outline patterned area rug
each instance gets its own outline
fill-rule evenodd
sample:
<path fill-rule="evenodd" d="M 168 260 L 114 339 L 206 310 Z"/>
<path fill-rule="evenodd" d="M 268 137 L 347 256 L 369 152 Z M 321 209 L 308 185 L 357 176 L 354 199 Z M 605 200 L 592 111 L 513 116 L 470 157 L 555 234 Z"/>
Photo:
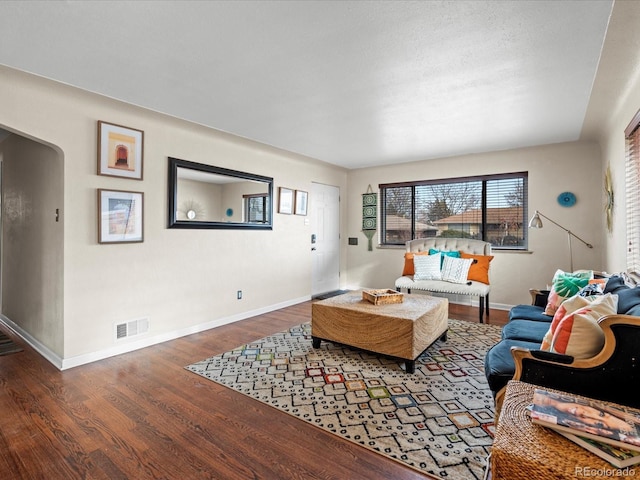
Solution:
<path fill-rule="evenodd" d="M 242 393 L 326 430 L 416 469 L 449 480 L 482 479 L 493 436 L 493 399 L 486 382 L 483 366 L 486 351 L 500 339 L 500 327 L 449 319 L 448 341 L 438 341 L 416 360 L 416 374 L 406 374 L 398 360 L 323 341 L 319 350 L 311 346 L 311 328 L 309 323 L 264 338 L 186 367 L 190 371 Z"/>

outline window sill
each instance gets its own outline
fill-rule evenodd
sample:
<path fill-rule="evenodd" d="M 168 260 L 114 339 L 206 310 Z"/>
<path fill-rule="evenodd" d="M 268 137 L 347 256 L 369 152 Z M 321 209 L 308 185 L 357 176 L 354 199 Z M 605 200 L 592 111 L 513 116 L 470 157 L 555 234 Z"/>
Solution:
<path fill-rule="evenodd" d="M 533 254 L 534 252 L 530 250 L 506 249 L 501 249 L 496 247 L 492 247 L 492 254 L 502 253 L 511 254 Z M 379 244 L 374 248 L 384 250 L 388 249 L 391 250 L 405 250 L 407 246 L 403 245 L 387 245 Z"/>

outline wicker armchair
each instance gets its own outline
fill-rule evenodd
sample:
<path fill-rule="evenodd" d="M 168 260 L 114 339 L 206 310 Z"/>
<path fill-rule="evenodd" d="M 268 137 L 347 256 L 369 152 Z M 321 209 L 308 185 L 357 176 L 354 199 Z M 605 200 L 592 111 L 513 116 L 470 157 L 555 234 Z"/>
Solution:
<path fill-rule="evenodd" d="M 636 386 L 640 380 L 640 317 L 636 316 L 618 314 L 603 317 L 598 321 L 605 334 L 605 344 L 599 354 L 587 359 L 576 359 L 572 357 L 538 350 L 529 350 L 514 346 L 511 351 L 516 367 L 514 379 L 540 386 L 634 407 L 640 408 L 640 398 L 635 391 Z"/>

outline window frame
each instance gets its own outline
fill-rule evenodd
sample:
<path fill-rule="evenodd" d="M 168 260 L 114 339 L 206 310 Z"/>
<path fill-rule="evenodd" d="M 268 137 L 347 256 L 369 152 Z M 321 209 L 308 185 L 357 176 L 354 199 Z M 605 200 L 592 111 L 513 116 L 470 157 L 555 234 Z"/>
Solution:
<path fill-rule="evenodd" d="M 445 185 L 459 183 L 482 182 L 481 207 L 481 224 L 482 238 L 477 238 L 486 242 L 490 232 L 487 231 L 487 201 L 488 197 L 487 188 L 487 183 L 491 181 L 513 179 L 522 179 L 523 183 L 522 228 L 523 244 L 516 246 L 492 245 L 492 250 L 513 251 L 528 251 L 528 231 L 527 227 L 528 217 L 528 171 L 506 173 L 438 179 L 379 184 L 380 196 L 380 218 L 379 245 L 387 247 L 404 246 L 405 242 L 399 243 L 387 242 L 387 217 L 386 213 L 387 201 L 387 189 L 408 187 L 412 188 L 411 195 L 411 239 L 416 239 L 416 187 L 432 185 Z"/>
<path fill-rule="evenodd" d="M 627 272 L 635 277 L 640 275 L 640 162 L 640 109 L 634 116 L 629 124 L 624 130 L 625 138 L 625 187 L 627 254 L 626 260 Z"/>
<path fill-rule="evenodd" d="M 262 224 L 267 223 L 267 216 L 269 205 L 269 194 L 259 193 L 261 194 L 247 194 L 243 195 L 244 211 L 244 222 L 256 224 Z M 252 211 L 251 201 L 259 198 L 262 205 L 262 220 L 251 220 Z"/>

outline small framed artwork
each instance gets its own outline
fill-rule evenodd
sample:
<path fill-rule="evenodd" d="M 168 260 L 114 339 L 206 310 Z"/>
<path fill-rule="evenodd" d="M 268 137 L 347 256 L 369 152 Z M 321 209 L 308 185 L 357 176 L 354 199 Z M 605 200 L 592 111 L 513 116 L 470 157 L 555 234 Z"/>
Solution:
<path fill-rule="evenodd" d="M 299 190 L 295 190 L 295 215 L 307 215 L 308 192 Z"/>
<path fill-rule="evenodd" d="M 143 131 L 104 122 L 98 120 L 98 175 L 114 176 L 142 180 L 143 172 Z"/>
<path fill-rule="evenodd" d="M 143 192 L 98 189 L 98 232 L 100 244 L 143 242 Z"/>
<path fill-rule="evenodd" d="M 278 213 L 285 214 L 292 214 L 294 201 L 293 190 L 288 188 L 283 187 L 279 187 L 279 194 Z"/>

